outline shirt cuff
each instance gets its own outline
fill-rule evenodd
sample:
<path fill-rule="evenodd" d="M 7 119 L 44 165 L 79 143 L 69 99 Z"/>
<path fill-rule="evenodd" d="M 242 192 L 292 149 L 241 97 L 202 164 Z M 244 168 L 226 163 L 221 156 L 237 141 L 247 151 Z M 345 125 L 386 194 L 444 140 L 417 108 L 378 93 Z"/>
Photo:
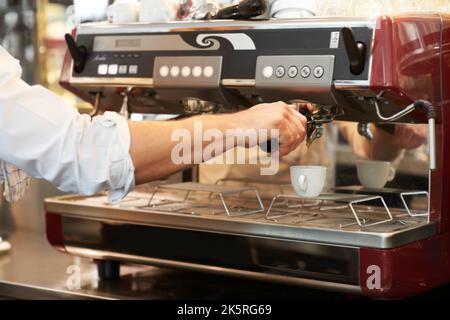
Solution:
<path fill-rule="evenodd" d="M 0 90 L 3 90 L 3 88 L 15 80 L 20 79 L 22 73 L 22 69 L 18 60 L 13 57 L 0 45 Z"/>
<path fill-rule="evenodd" d="M 123 154 L 119 155 L 118 159 L 115 159 L 111 165 L 110 172 L 111 180 L 111 184 L 108 196 L 108 201 L 112 204 L 117 204 L 130 192 L 135 188 L 135 168 L 130 153 L 131 137 L 127 120 L 122 116 L 114 112 L 107 112 L 102 116 L 102 121 L 107 127 L 108 123 L 117 125 L 118 141 L 121 147 L 120 149 L 123 150 Z"/>

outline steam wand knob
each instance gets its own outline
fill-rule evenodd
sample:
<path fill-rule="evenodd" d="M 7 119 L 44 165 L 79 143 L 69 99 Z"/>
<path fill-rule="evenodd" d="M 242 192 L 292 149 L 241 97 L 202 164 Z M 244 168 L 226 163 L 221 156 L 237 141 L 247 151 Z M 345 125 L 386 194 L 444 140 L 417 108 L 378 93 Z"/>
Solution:
<path fill-rule="evenodd" d="M 87 61 L 87 57 L 88 55 L 86 47 L 82 46 L 78 46 L 78 45 L 74 39 L 71 34 L 66 34 L 65 37 L 66 42 L 70 53 L 73 59 L 74 63 L 74 68 L 75 72 L 79 73 L 83 72 L 85 66 Z"/>
<path fill-rule="evenodd" d="M 352 29 L 348 27 L 343 27 L 341 32 L 344 42 L 345 47 L 350 64 L 350 70 L 352 74 L 357 75 L 361 74 L 364 70 L 365 66 L 366 46 L 363 42 L 357 42 Z"/>

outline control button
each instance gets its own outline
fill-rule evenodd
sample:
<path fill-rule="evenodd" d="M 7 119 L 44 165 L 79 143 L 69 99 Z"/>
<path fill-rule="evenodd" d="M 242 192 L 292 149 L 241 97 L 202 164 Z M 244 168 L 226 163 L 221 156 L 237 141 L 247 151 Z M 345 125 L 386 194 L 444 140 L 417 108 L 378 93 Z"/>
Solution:
<path fill-rule="evenodd" d="M 291 66 L 288 70 L 288 75 L 290 78 L 294 78 L 297 77 L 298 73 L 298 68 L 294 66 Z"/>
<path fill-rule="evenodd" d="M 118 65 L 116 64 L 112 65 L 109 65 L 108 70 L 108 74 L 111 75 L 117 75 L 118 71 Z"/>
<path fill-rule="evenodd" d="M 98 74 L 101 75 L 107 75 L 108 73 L 108 65 L 106 64 L 102 64 L 98 66 Z"/>
<path fill-rule="evenodd" d="M 173 66 L 170 71 L 170 75 L 175 78 L 179 76 L 180 74 L 180 68 L 177 66 Z"/>
<path fill-rule="evenodd" d="M 118 57 L 119 59 L 119 54 L 115 53 L 117 54 L 113 54 L 113 58 L 117 59 Z"/>
<path fill-rule="evenodd" d="M 120 65 L 119 68 L 119 74 L 123 75 L 126 74 L 127 74 L 128 68 L 128 66 L 126 65 Z"/>
<path fill-rule="evenodd" d="M 285 68 L 282 66 L 278 66 L 275 71 L 276 76 L 279 78 L 285 77 L 284 76 L 286 72 Z"/>
<path fill-rule="evenodd" d="M 133 54 L 133 58 L 140 58 L 141 55 L 139 54 Z"/>
<path fill-rule="evenodd" d="M 304 66 L 301 70 L 301 76 L 304 78 L 308 78 L 311 74 L 311 68 L 307 66 Z"/>
<path fill-rule="evenodd" d="M 136 65 L 132 65 L 130 66 L 129 67 L 129 73 L 132 74 L 138 74 L 138 66 Z"/>
<path fill-rule="evenodd" d="M 203 71 L 201 67 L 199 66 L 197 66 L 193 68 L 192 71 L 192 75 L 196 78 L 200 77 L 202 75 L 202 71 Z"/>
<path fill-rule="evenodd" d="M 203 71 L 203 75 L 207 78 L 211 78 L 214 74 L 214 68 L 210 66 L 206 66 L 208 67 L 205 67 Z"/>
<path fill-rule="evenodd" d="M 270 66 L 265 66 L 267 67 L 263 68 L 262 73 L 263 77 L 267 79 L 269 79 L 273 76 L 274 72 L 274 69 Z"/>
<path fill-rule="evenodd" d="M 170 71 L 169 67 L 167 66 L 162 66 L 159 71 L 159 73 L 162 78 L 166 78 L 169 75 Z"/>
<path fill-rule="evenodd" d="M 316 68 L 315 66 L 314 72 L 314 76 L 317 78 L 322 78 L 325 72 L 324 68 L 321 66 L 317 66 Z"/>
<path fill-rule="evenodd" d="M 187 66 L 186 66 L 182 68 L 181 73 L 184 78 L 188 78 L 191 74 L 191 68 Z"/>

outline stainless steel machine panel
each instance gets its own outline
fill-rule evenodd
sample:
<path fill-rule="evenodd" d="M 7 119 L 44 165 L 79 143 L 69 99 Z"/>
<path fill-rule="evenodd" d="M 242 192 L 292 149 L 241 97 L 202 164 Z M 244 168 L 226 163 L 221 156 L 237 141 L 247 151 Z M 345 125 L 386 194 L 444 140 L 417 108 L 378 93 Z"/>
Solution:
<path fill-rule="evenodd" d="M 210 57 L 201 56 L 197 57 L 188 56 L 190 57 L 158 57 L 155 59 L 154 74 L 154 84 L 155 88 L 219 88 L 222 70 L 222 56 Z"/>
<path fill-rule="evenodd" d="M 300 96 L 305 100 L 319 102 L 323 104 L 332 105 L 335 103 L 331 93 L 331 89 L 333 85 L 334 65 L 335 57 L 332 55 L 318 56 L 320 55 L 305 55 L 303 56 L 261 56 L 257 58 L 256 75 L 256 87 L 261 94 L 263 100 L 269 96 L 273 99 L 279 98 L 280 100 L 287 101 L 298 98 Z"/>

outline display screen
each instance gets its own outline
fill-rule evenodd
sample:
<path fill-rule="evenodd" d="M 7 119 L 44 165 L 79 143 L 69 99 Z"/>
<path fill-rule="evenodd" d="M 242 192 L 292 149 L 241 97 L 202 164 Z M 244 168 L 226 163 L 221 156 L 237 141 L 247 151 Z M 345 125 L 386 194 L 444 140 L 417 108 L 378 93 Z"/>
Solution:
<path fill-rule="evenodd" d="M 118 39 L 120 40 L 116 40 L 115 45 L 116 48 L 140 48 L 141 46 L 141 40 L 139 39 Z"/>

